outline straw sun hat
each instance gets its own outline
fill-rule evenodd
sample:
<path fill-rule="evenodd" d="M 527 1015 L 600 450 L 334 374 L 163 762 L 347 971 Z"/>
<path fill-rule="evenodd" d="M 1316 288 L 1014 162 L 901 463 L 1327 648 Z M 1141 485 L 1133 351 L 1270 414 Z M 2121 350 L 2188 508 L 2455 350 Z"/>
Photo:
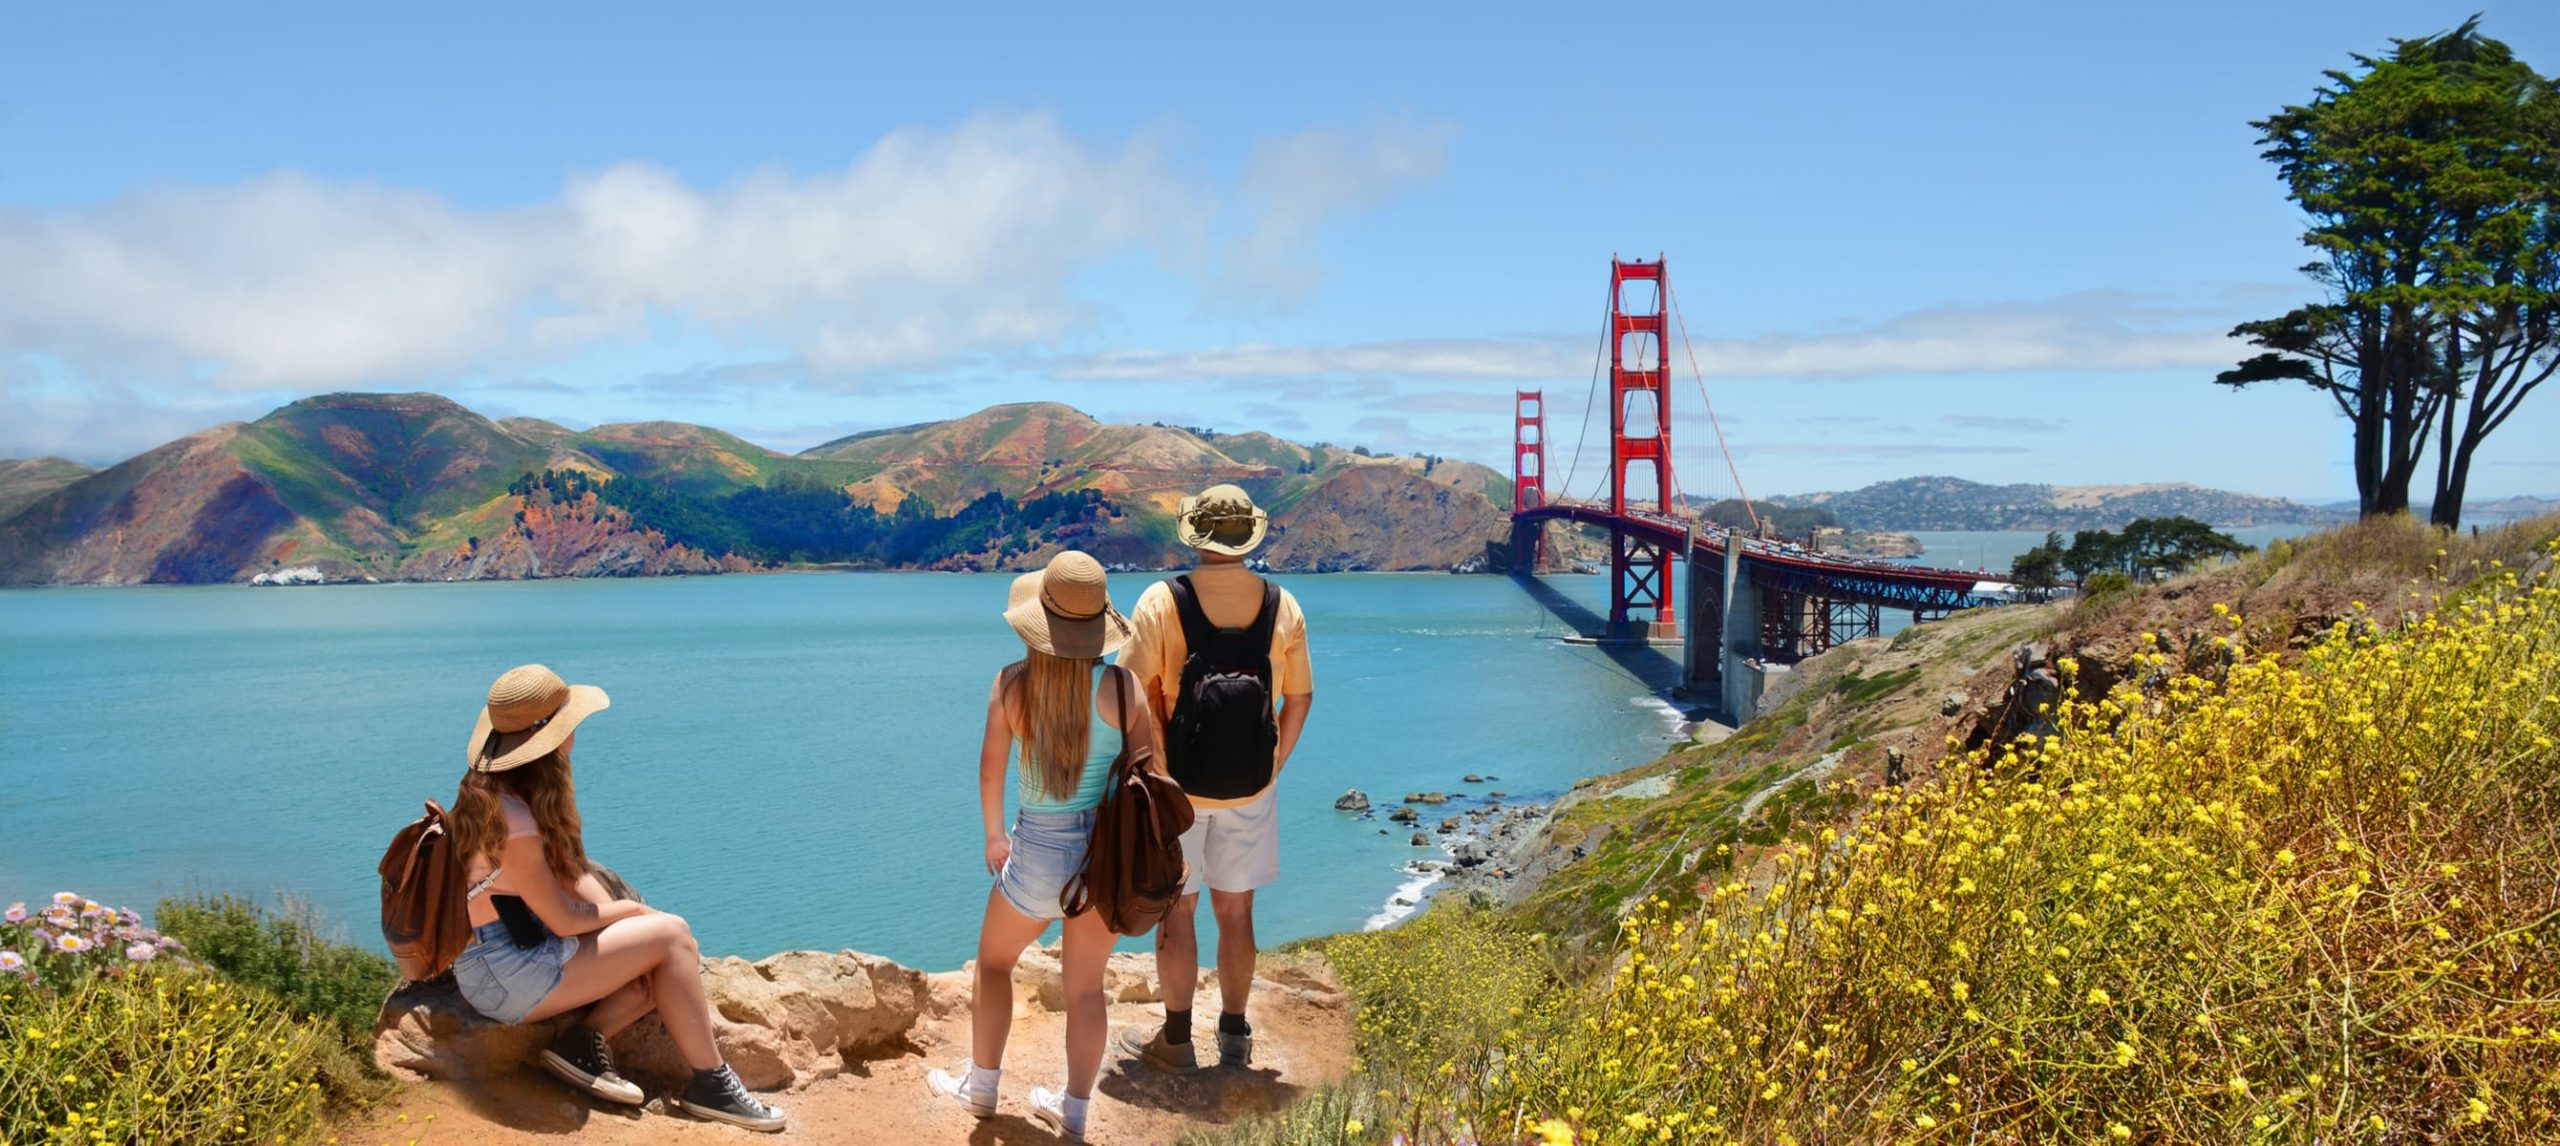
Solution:
<path fill-rule="evenodd" d="M 585 718 L 610 706 L 605 691 L 591 685 L 569 685 L 546 666 L 535 664 L 513 668 L 495 680 L 476 722 L 465 752 L 471 769 L 484 772 L 506 771 L 533 762 L 559 748 Z"/>
<path fill-rule="evenodd" d="M 1122 647 L 1131 638 L 1131 623 L 1110 604 L 1104 569 L 1088 554 L 1070 550 L 1054 556 L 1043 570 L 1018 576 L 1011 585 L 1005 619 L 1031 649 L 1064 658 L 1085 659 L 1106 656 Z"/>
<path fill-rule="evenodd" d="M 1254 505 L 1248 492 L 1231 484 L 1219 484 L 1180 502 L 1176 515 L 1178 538 L 1184 546 L 1234 556 L 1244 556 L 1263 543 L 1268 524 L 1267 513 Z"/>

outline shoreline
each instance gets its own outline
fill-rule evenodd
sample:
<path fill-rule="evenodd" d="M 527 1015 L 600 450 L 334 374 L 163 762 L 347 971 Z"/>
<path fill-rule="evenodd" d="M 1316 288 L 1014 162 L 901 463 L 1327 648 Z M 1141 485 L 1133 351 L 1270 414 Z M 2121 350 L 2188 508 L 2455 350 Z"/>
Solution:
<path fill-rule="evenodd" d="M 1453 892 L 1514 903 L 1534 889 L 1544 873 L 1529 871 L 1565 794 L 1544 794 L 1522 799 L 1495 787 L 1476 792 L 1410 793 L 1406 796 L 1440 797 L 1378 803 L 1346 815 L 1355 822 L 1381 822 L 1389 832 L 1408 830 L 1421 842 L 1414 845 L 1419 854 L 1396 865 L 1402 880 L 1361 924 L 1364 932 L 1392 927 L 1428 909 L 1434 901 Z M 1483 775 L 1476 786 L 1498 783 L 1498 775 Z"/>

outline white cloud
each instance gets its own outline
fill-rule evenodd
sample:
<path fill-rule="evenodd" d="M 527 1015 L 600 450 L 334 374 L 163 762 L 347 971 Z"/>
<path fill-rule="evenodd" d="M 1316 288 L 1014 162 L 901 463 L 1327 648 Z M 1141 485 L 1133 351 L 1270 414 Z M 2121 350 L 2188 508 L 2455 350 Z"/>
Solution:
<path fill-rule="evenodd" d="M 2218 298 L 2209 304 L 2182 305 L 2154 296 L 2117 291 L 2088 291 L 2042 301 L 1934 307 L 1829 330 L 1775 333 L 1744 338 L 1705 338 L 1695 342 L 1697 368 L 1709 377 L 1855 377 L 2005 373 L 2021 371 L 2094 372 L 2221 368 L 2237 361 L 2244 347 L 2226 337 L 2236 312 Z M 1056 373 L 1071 378 L 1150 380 L 1236 380 L 1353 376 L 1445 380 L 1588 380 L 1601 345 L 1596 338 L 1430 338 L 1328 346 L 1292 346 L 1250 342 L 1198 351 L 1128 350 L 1063 359 L 1052 364 Z M 1675 332 L 1671 360 L 1676 375 L 1688 373 L 1688 357 Z"/>
<path fill-rule="evenodd" d="M 1255 218 L 1252 227 L 1235 245 L 1228 270 L 1230 292 L 1257 301 L 1296 305 L 1322 283 L 1322 265 L 1311 250 L 1323 226 L 1338 215 L 1373 208 L 1407 189 L 1438 178 L 1457 133 L 1456 124 L 1408 120 L 1385 120 L 1355 131 L 1317 127 L 1263 143 L 1254 148 L 1237 191 Z"/>
<path fill-rule="evenodd" d="M 1174 270 L 1296 297 L 1315 279 L 1305 248 L 1331 219 L 1371 206 L 1437 171 L 1448 130 L 1394 125 L 1361 132 L 1308 130 L 1259 148 L 1235 187 L 1223 191 L 1176 174 L 1152 135 L 1107 145 L 1076 137 L 1047 115 L 975 118 L 946 131 L 905 130 L 880 139 L 839 172 L 762 171 L 723 187 L 700 187 L 663 168 L 633 162 L 571 177 L 555 199 L 513 208 L 469 208 L 417 189 L 337 182 L 285 171 L 230 186 L 165 186 L 87 207 L 0 212 L 0 353 L 47 354 L 82 376 L 151 379 L 161 388 L 277 395 L 486 372 L 527 373 L 608 339 L 645 337 L 669 320 L 790 348 L 806 376 L 837 376 L 1047 345 L 1092 321 L 1070 281 L 1102 261 L 1147 254 Z M 1223 212 L 1243 237 L 1221 253 L 1208 238 Z"/>

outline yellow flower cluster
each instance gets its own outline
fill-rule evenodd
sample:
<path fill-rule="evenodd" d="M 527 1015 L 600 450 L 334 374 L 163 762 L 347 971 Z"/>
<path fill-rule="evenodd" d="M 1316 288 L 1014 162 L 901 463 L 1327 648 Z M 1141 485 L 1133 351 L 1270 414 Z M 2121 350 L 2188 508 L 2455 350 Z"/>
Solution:
<path fill-rule="evenodd" d="M 10 1143 L 239 1142 L 302 1141 L 318 1124 L 326 1103 L 318 1063 L 335 1050 L 336 1034 L 324 1025 L 296 1019 L 263 995 L 188 969 L 164 966 L 147 973 L 92 980 L 60 993 L 21 988 L 0 990 L 0 1140 Z"/>
<path fill-rule="evenodd" d="M 1491 1055 L 1469 1060 L 1417 1033 L 1366 1029 L 1364 1037 L 1454 1058 L 1478 1074 L 1444 1097 L 1446 1137 L 1590 1143 L 2560 1141 L 2560 715 L 2560 585 L 2502 574 L 2387 635 L 2352 617 L 2292 662 L 2251 656 L 2237 615 L 2208 676 L 2188 673 L 2153 651 L 2105 697 L 2067 693 L 2050 734 L 1988 749 L 1915 791 L 1881 790 L 1850 831 L 1785 848 L 1758 870 L 1636 906 L 1604 983 Z"/>

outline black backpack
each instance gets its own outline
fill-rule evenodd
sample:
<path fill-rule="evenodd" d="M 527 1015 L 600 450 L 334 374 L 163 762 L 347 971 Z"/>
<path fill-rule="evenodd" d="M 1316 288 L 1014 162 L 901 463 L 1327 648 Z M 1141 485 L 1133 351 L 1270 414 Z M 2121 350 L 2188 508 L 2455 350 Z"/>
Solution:
<path fill-rule="evenodd" d="M 1238 799 L 1254 796 L 1269 786 L 1273 775 L 1277 733 L 1270 655 L 1280 601 L 1280 589 L 1265 580 L 1261 609 L 1249 628 L 1220 628 L 1212 624 L 1201 607 L 1187 573 L 1168 582 L 1188 646 L 1178 694 L 1166 730 L 1166 761 L 1170 774 L 1188 795 L 1208 799 Z"/>

